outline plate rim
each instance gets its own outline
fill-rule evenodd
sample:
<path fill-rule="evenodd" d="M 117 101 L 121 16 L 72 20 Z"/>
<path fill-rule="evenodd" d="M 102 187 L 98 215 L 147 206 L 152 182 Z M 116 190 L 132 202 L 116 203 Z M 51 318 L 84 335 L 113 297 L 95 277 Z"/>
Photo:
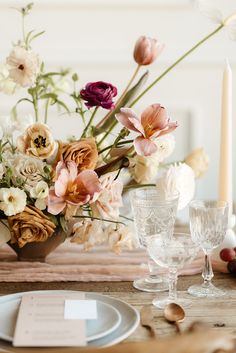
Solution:
<path fill-rule="evenodd" d="M 88 343 L 102 338 L 110 334 L 117 329 L 121 322 L 122 318 L 120 313 L 116 308 L 111 305 L 100 300 L 96 300 L 99 304 L 108 308 L 108 310 L 112 311 L 116 314 L 117 318 L 116 323 L 111 327 L 102 332 L 95 334 L 86 337 L 86 340 Z M 9 295 L 10 296 L 12 295 L 12 298 L 8 298 L 13 301 L 19 299 L 23 294 L 28 293 L 32 293 L 32 291 L 31 291 L 29 292 L 19 292 L 12 294 Z M 13 337 L 12 337 L 1 332 L 0 333 L 0 339 L 4 340 L 11 343 L 13 342 Z M 2 301 L 4 305 L 5 300 L 1 300 L 2 299 L 6 298 L 7 300 L 8 295 L 4 295 L 3 295 L 1 296 L 0 297 L 0 305 Z M 47 290 L 42 292 L 47 292 Z M 84 292 L 85 294 L 88 292 Z M 37 292 L 35 291 L 33 291 L 33 292 Z"/>
<path fill-rule="evenodd" d="M 139 325 L 140 321 L 140 314 L 138 310 L 128 303 L 120 299 L 115 298 L 115 297 L 97 292 L 93 292 L 81 291 L 82 292 L 86 294 L 93 295 L 103 298 L 104 297 L 116 302 L 119 302 L 124 305 L 129 307 L 133 312 L 135 315 L 135 321 L 129 329 L 121 335 L 115 338 L 109 342 L 105 344 L 100 344 L 97 342 L 98 344 L 94 346 L 90 345 L 95 341 L 103 340 L 106 336 L 104 336 L 99 339 L 89 342 L 88 343 L 88 347 L 106 347 L 112 346 L 118 343 L 119 343 L 127 338 L 136 330 Z M 72 292 L 76 293 L 80 291 L 73 290 L 55 289 L 57 290 L 51 289 L 47 290 L 42 290 L 28 291 L 12 293 L 8 294 L 4 294 L 0 296 L 0 302 L 3 297 L 9 297 L 9 298 L 28 293 L 35 293 L 56 292 Z M 118 329 L 120 325 L 116 328 L 117 329 Z M 120 315 L 122 317 L 121 312 Z"/>

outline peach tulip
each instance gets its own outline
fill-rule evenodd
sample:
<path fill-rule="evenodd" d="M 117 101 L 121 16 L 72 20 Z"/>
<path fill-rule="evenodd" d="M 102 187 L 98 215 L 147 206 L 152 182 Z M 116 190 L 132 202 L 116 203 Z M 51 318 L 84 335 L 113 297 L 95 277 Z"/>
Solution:
<path fill-rule="evenodd" d="M 155 39 L 150 38 L 145 36 L 141 36 L 137 41 L 135 45 L 134 52 L 134 58 L 136 62 L 140 65 L 148 65 L 152 63 L 161 53 L 164 48 L 164 44 L 161 43 Z"/>
<path fill-rule="evenodd" d="M 50 190 L 49 194 L 48 203 L 48 212 L 52 214 L 56 215 L 63 211 L 67 204 L 76 205 L 81 205 L 85 204 L 91 200 L 95 193 L 101 192 L 101 184 L 97 175 L 93 170 L 85 170 L 78 174 L 77 171 L 77 166 L 75 162 L 71 161 L 66 163 L 60 162 L 57 164 L 56 171 L 56 179 L 54 189 Z"/>
<path fill-rule="evenodd" d="M 148 156 L 152 154 L 157 151 L 157 146 L 153 139 L 164 135 L 174 130 L 177 126 L 177 122 L 170 122 L 170 118 L 168 117 L 166 109 L 159 104 L 153 104 L 146 108 L 142 114 L 140 119 L 130 108 L 121 108 L 120 113 L 116 115 L 116 119 L 127 128 L 140 134 L 134 140 L 134 146 L 136 151 L 138 155 L 144 156 Z"/>

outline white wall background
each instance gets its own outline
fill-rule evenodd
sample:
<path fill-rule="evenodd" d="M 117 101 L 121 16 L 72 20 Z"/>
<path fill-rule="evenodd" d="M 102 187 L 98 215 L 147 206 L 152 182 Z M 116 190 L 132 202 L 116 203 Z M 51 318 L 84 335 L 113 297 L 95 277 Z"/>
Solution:
<path fill-rule="evenodd" d="M 48 69 L 71 66 L 79 73 L 81 86 L 90 81 L 102 80 L 110 82 L 122 90 L 135 67 L 132 58 L 133 47 L 137 38 L 143 34 L 157 38 L 166 44 L 165 50 L 158 60 L 150 68 L 150 82 L 170 64 L 200 39 L 214 29 L 215 25 L 210 22 L 197 11 L 193 0 L 34 0 L 35 5 L 33 13 L 27 20 L 28 29 L 46 30 L 46 34 L 35 42 L 34 49 L 46 63 Z M 168 108 L 173 120 L 178 120 L 180 125 L 176 134 L 177 142 L 175 158 L 182 159 L 192 148 L 203 146 L 210 156 L 211 162 L 208 173 L 198 184 L 197 197 L 216 198 L 218 178 L 220 122 L 221 94 L 221 81 L 225 58 L 228 57 L 233 70 L 234 92 L 234 130 L 234 151 L 236 146 L 235 140 L 236 132 L 236 87 L 235 83 L 236 67 L 236 43 L 229 40 L 223 30 L 194 53 L 166 77 L 138 103 L 135 109 L 141 112 L 148 104 L 160 102 Z M 11 43 L 21 35 L 20 15 L 11 8 L 26 5 L 23 1 L 0 0 L 1 61 L 3 61 L 11 48 Z M 75 133 L 79 126 L 78 117 L 69 118 L 64 116 L 57 117 L 56 124 L 53 115 L 50 123 L 59 137 Z M 236 0 L 218 0 L 214 2 L 219 5 L 226 15 L 236 11 Z M 7 97 L 0 93 L 0 114 L 6 114 L 16 98 Z M 236 175 L 236 155 L 234 155 L 234 179 Z M 234 198 L 236 198 L 236 183 L 234 183 Z"/>

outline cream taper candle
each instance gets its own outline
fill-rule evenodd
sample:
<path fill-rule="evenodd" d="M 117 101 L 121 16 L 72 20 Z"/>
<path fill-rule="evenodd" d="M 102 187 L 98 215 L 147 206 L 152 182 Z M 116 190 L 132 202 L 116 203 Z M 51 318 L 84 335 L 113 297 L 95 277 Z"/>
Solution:
<path fill-rule="evenodd" d="M 231 68 L 228 61 L 226 61 L 226 66 L 223 75 L 222 96 L 221 131 L 220 155 L 219 176 L 219 199 L 225 201 L 229 202 L 229 219 L 231 218 L 232 212 L 232 73 Z"/>

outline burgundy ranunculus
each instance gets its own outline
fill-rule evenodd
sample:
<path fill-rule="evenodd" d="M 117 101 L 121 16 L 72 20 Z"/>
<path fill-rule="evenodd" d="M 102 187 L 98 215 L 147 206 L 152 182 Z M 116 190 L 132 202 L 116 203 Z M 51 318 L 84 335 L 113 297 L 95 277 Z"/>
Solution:
<path fill-rule="evenodd" d="M 83 88 L 80 92 L 80 94 L 81 98 L 86 101 L 85 105 L 89 108 L 94 107 L 98 107 L 100 106 L 106 109 L 112 109 L 114 108 L 114 104 L 112 100 L 117 94 L 117 88 L 110 84 L 105 82 L 99 81 L 97 82 L 87 83 L 84 90 Z"/>

